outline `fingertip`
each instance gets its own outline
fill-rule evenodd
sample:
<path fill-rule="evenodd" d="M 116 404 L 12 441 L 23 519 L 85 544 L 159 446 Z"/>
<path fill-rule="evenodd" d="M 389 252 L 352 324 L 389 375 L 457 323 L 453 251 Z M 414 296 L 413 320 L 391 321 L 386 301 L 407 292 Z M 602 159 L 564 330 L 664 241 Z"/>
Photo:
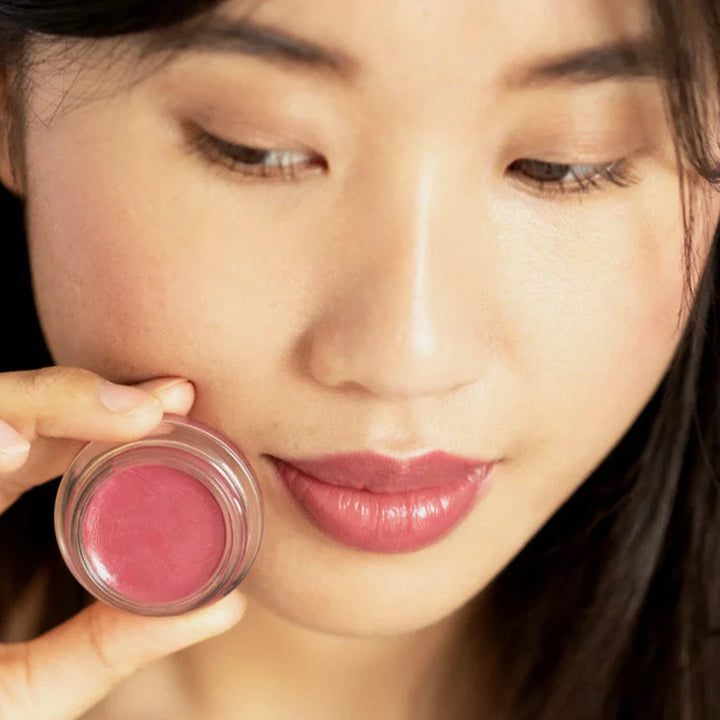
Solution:
<path fill-rule="evenodd" d="M 0 449 L 0 472 L 7 473 L 19 470 L 25 463 L 29 454 L 30 446 L 28 443 L 27 447 L 22 447 L 9 449 Z"/>
<path fill-rule="evenodd" d="M 239 590 L 235 590 L 220 601 L 226 603 L 226 607 L 222 610 L 228 613 L 229 617 L 238 621 L 244 616 L 247 608 L 247 598 Z"/>
<path fill-rule="evenodd" d="M 202 617 L 202 622 L 207 626 L 209 634 L 218 634 L 225 631 L 239 622 L 242 618 L 245 612 L 247 605 L 246 598 L 236 590 L 230 593 L 220 600 L 197 611 L 196 612 L 196 617 Z"/>
<path fill-rule="evenodd" d="M 11 471 L 17 469 L 24 464 L 32 444 L 13 427 L 7 422 L 0 420 L 0 471 Z"/>
<path fill-rule="evenodd" d="M 164 412 L 181 414 L 185 414 L 189 411 L 193 404 L 195 399 L 195 389 L 192 381 L 182 378 L 171 380 L 154 380 L 141 383 L 136 386 L 149 392 L 161 402 Z"/>
<path fill-rule="evenodd" d="M 162 390 L 159 396 L 164 408 L 165 412 L 181 414 L 185 414 L 189 411 L 193 404 L 195 399 L 195 392 L 193 384 L 186 381 L 171 386 Z"/>

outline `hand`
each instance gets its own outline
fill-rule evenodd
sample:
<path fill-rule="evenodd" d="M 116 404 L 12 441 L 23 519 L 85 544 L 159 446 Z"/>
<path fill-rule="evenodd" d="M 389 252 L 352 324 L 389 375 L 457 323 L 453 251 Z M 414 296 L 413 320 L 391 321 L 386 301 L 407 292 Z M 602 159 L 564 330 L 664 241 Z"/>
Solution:
<path fill-rule="evenodd" d="M 108 693 L 115 684 L 149 662 L 231 628 L 241 617 L 246 603 L 236 591 L 215 604 L 184 616 L 155 618 L 133 615 L 98 602 L 44 635 L 27 642 L 0 645 L 0 720 L 70 720 L 78 717 Z M 0 513 L 13 503 L 26 489 L 61 475 L 77 452 L 89 441 L 130 441 L 149 433 L 160 421 L 164 412 L 187 414 L 195 399 L 192 383 L 176 378 L 160 378 L 130 386 L 111 384 L 91 372 L 80 368 L 51 367 L 38 370 L 0 373 Z"/>

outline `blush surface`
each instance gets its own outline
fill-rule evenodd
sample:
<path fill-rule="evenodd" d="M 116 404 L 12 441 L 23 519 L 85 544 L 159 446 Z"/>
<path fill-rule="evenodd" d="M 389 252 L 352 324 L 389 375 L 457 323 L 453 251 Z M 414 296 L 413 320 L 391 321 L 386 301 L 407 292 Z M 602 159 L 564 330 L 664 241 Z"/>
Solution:
<path fill-rule="evenodd" d="M 96 573 L 114 590 L 133 600 L 146 603 L 165 603 L 183 599 L 203 587 L 217 569 L 222 557 L 226 539 L 222 511 L 212 494 L 201 482 L 185 472 L 161 465 L 144 465 L 117 471 L 106 479 L 93 495 L 85 514 L 82 531 L 86 554 Z"/>

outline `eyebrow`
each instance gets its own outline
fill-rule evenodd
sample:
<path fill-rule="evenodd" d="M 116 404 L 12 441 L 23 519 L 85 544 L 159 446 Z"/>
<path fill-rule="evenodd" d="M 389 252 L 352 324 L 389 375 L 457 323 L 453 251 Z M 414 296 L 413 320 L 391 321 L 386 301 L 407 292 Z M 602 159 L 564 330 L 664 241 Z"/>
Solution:
<path fill-rule="evenodd" d="M 509 73 L 505 84 L 515 88 L 543 85 L 553 82 L 561 82 L 582 84 L 610 80 L 622 80 L 642 78 L 658 79 L 663 75 L 656 39 L 649 35 L 641 35 L 626 40 L 616 41 L 540 61 L 527 68 Z"/>
<path fill-rule="evenodd" d="M 182 40 L 180 50 L 201 51 L 255 56 L 288 69 L 308 69 L 350 80 L 359 71 L 359 63 L 340 49 L 326 47 L 269 26 L 255 24 L 247 19 L 236 19 L 213 15 L 207 22 L 191 29 Z M 548 58 L 509 72 L 500 83 L 512 90 L 561 82 L 583 84 L 607 80 L 619 80 L 637 78 L 659 78 L 661 74 L 656 41 L 651 35 L 640 35 L 626 40 L 616 41 Z"/>
<path fill-rule="evenodd" d="M 357 62 L 340 50 L 325 47 L 268 26 L 255 24 L 246 19 L 234 19 L 219 16 L 211 18 L 197 27 L 191 27 L 181 43 L 181 50 L 189 50 L 257 56 L 263 59 L 283 66 L 289 69 L 302 67 L 326 72 L 330 74 L 349 77 L 357 71 Z"/>

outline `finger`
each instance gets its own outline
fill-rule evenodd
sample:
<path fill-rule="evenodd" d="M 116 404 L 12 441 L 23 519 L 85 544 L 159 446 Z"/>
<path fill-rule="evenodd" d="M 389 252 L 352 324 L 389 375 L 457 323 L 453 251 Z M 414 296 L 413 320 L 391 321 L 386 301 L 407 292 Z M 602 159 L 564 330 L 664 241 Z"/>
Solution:
<path fill-rule="evenodd" d="M 147 426 L 148 416 L 139 419 L 136 432 L 131 434 L 124 426 L 117 432 L 98 436 L 93 423 L 95 417 L 91 414 L 85 419 L 89 429 L 75 428 L 78 439 L 36 437 L 29 451 L 7 452 L 4 459 L 0 452 L 0 512 L 28 488 L 62 475 L 72 459 L 88 440 L 98 439 L 110 442 L 135 439 L 149 432 L 157 423 Z M 159 378 L 136 384 L 135 388 L 150 398 L 151 402 L 159 403 L 158 421 L 164 412 L 187 414 L 194 401 L 194 389 L 192 383 L 180 378 Z M 20 435 L 8 422 L 0 423 L 0 435 L 4 426 L 21 442 L 29 438 Z"/>
<path fill-rule="evenodd" d="M 246 602 L 239 593 L 234 592 L 215 604 L 184 616 L 164 618 L 151 618 L 129 614 L 99 602 L 94 604 L 70 620 L 36 640 L 4 648 L 0 654 L 6 660 L 0 663 L 0 706 L 12 720 L 69 720 L 76 718 L 96 703 L 119 682 L 143 666 L 166 655 L 225 631 L 238 622 L 244 613 Z"/>
<path fill-rule="evenodd" d="M 83 368 L 53 366 L 36 370 L 7 373 L 0 376 L 0 417 L 15 428 L 32 443 L 38 436 L 90 440 L 121 440 L 135 436 L 155 426 L 162 416 L 162 405 L 158 398 L 141 388 L 112 383 Z"/>

